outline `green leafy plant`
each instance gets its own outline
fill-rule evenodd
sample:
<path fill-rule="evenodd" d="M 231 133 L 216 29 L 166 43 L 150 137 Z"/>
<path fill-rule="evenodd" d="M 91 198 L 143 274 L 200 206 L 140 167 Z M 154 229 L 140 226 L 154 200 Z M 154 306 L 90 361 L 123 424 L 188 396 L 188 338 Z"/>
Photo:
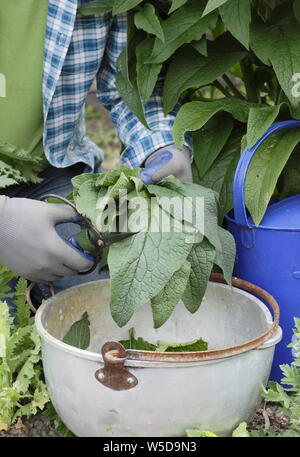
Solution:
<path fill-rule="evenodd" d="M 110 304 L 112 316 L 119 326 L 125 325 L 130 319 L 136 309 L 146 303 L 151 302 L 154 324 L 156 328 L 164 324 L 172 313 L 177 303 L 182 299 L 187 309 L 192 313 L 197 311 L 202 301 L 213 265 L 218 265 L 223 271 L 227 282 L 231 284 L 231 278 L 235 253 L 235 244 L 232 235 L 218 225 L 216 194 L 211 190 L 192 183 L 184 183 L 171 176 L 163 180 L 157 185 L 144 185 L 139 176 L 140 170 L 122 167 L 117 170 L 99 174 L 84 174 L 73 178 L 73 200 L 79 213 L 88 218 L 96 228 L 103 232 L 133 232 L 132 236 L 110 246 L 107 259 L 111 278 L 111 291 Z M 83 248 L 89 251 L 91 247 L 87 236 L 82 235 L 77 239 Z M 189 211 L 183 211 L 184 198 L 189 201 Z M 164 217 L 169 221 L 169 230 L 165 229 Z M 203 224 L 196 224 L 198 214 Z M 136 230 L 136 221 L 141 222 Z M 110 204 L 115 203 L 111 211 Z M 103 229 L 103 221 L 107 227 Z"/>
<path fill-rule="evenodd" d="M 15 293 L 9 293 L 9 287 L 7 282 L 12 279 L 14 275 L 2 265 L 0 265 L 0 291 L 3 300 L 3 294 L 7 294 L 12 297 L 15 304 L 16 310 L 14 316 L 10 315 L 9 307 L 5 301 L 0 301 L 0 430 L 6 430 L 19 418 L 26 416 L 28 417 L 43 409 L 48 402 L 49 398 L 46 386 L 43 380 L 43 375 L 41 363 L 41 346 L 40 339 L 37 333 L 27 304 L 25 300 L 25 291 L 28 283 L 23 279 L 18 280 Z"/>
<path fill-rule="evenodd" d="M 175 142 L 180 148 L 184 141 L 193 145 L 194 157 L 193 171 L 194 181 L 219 193 L 220 197 L 219 203 L 220 219 L 233 207 L 232 186 L 234 173 L 240 156 L 241 146 L 251 148 L 275 120 L 300 119 L 299 102 L 300 46 L 300 17 L 298 0 L 151 0 L 109 0 L 104 3 L 100 0 L 85 4 L 80 10 L 81 14 L 103 14 L 103 8 L 114 15 L 127 11 L 128 21 L 128 43 L 119 60 L 120 71 L 116 79 L 117 86 L 124 100 L 147 127 L 143 108 L 155 88 L 163 97 L 165 113 L 177 112 L 173 133 Z M 283 198 L 300 192 L 299 165 L 295 171 L 293 165 L 299 156 L 299 149 L 300 129 L 273 134 L 260 148 L 250 167 L 246 184 L 246 203 L 255 223 L 259 225 L 272 195 Z"/>
<path fill-rule="evenodd" d="M 291 437 L 294 436 L 300 437 L 300 318 L 294 318 L 295 323 L 294 336 L 292 343 L 288 346 L 292 347 L 295 352 L 295 360 L 290 365 L 284 364 L 280 366 L 284 377 L 281 379 L 281 383 L 270 382 L 267 389 L 263 388 L 263 395 L 266 401 L 278 403 L 281 405 L 281 411 L 288 417 L 290 422 L 288 427 L 281 436 Z M 281 384 L 288 386 L 289 390 L 285 390 Z M 272 429 L 264 431 L 268 434 L 272 433 Z M 258 436 L 263 436 L 263 434 L 258 432 Z M 257 435 L 253 431 L 253 436 Z M 276 433 L 272 435 L 277 436 Z"/>
<path fill-rule="evenodd" d="M 38 177 L 38 173 L 43 169 L 44 164 L 44 160 L 38 156 L 34 157 L 25 150 L 23 149 L 19 149 L 15 146 L 8 143 L 4 143 L 0 141 L 0 189 L 5 188 L 9 186 L 26 183 L 38 183 L 42 181 L 42 179 Z"/>
<path fill-rule="evenodd" d="M 187 428 L 186 433 L 188 437 L 199 437 L 203 438 L 204 437 L 219 437 L 215 433 L 198 429 L 188 429 Z M 244 437 L 248 437 L 250 436 L 248 431 L 247 430 L 247 424 L 243 421 L 232 433 L 231 437 L 237 437 L 239 438 Z"/>

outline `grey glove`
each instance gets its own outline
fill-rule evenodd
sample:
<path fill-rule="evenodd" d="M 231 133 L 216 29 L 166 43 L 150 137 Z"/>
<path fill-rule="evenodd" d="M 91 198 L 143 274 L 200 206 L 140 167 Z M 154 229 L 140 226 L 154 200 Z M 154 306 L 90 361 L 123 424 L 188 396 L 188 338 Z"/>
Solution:
<path fill-rule="evenodd" d="M 0 195 L 0 262 L 9 267 L 12 271 L 25 278 L 37 282 L 52 281 L 76 274 L 80 271 L 89 269 L 93 263 L 82 256 L 59 237 L 55 229 L 56 224 L 76 217 L 74 210 L 67 205 L 53 204 L 22 198 L 10 198 Z"/>
<path fill-rule="evenodd" d="M 170 175 L 172 175 L 183 181 L 192 181 L 191 160 L 188 148 L 185 145 L 181 151 L 173 144 L 159 149 L 150 155 L 146 160 L 144 165 L 145 169 L 141 171 L 140 176 L 142 180 L 145 184 L 154 184 L 158 182 L 162 179 Z"/>

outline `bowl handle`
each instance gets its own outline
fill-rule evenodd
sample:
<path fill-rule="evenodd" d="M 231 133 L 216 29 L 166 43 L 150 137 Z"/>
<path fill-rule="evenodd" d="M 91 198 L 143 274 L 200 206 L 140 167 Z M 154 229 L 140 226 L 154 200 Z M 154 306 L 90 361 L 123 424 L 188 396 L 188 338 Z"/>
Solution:
<path fill-rule="evenodd" d="M 300 120 L 288 120 L 286 121 L 278 122 L 271 125 L 264 135 L 261 138 L 250 150 L 246 147 L 243 152 L 239 161 L 235 174 L 233 187 L 234 209 L 234 213 L 235 221 L 238 225 L 245 226 L 250 228 L 247 216 L 245 202 L 244 194 L 245 182 L 248 169 L 254 155 L 257 150 L 264 141 L 272 134 L 278 131 L 290 128 L 300 127 Z"/>
<path fill-rule="evenodd" d="M 117 342 L 109 341 L 104 344 L 101 350 L 104 363 L 104 367 L 95 372 L 95 376 L 98 382 L 107 387 L 113 390 L 118 390 L 118 391 L 131 389 L 138 384 L 137 378 L 128 371 L 124 366 L 125 362 L 127 359 L 127 354 L 123 345 Z"/>

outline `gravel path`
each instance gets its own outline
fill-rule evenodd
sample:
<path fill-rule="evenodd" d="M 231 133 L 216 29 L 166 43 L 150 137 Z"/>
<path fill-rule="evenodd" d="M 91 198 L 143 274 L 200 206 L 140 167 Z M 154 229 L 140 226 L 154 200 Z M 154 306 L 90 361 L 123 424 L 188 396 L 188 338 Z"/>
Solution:
<path fill-rule="evenodd" d="M 56 431 L 55 428 L 54 422 L 49 420 L 47 417 L 40 413 L 28 419 L 24 419 L 22 422 L 20 421 L 6 432 L 0 432 L 0 437 L 61 437 L 63 435 Z M 275 404 L 265 404 L 263 403 L 254 416 L 248 427 L 249 430 L 257 430 L 263 428 L 269 428 L 271 425 L 275 432 L 282 433 L 288 426 L 289 422 L 288 418 L 279 411 L 279 406 Z"/>

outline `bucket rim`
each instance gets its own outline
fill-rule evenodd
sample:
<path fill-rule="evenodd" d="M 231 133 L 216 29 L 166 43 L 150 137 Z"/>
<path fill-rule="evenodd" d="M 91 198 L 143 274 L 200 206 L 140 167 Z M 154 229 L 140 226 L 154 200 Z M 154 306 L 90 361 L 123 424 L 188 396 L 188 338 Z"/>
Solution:
<path fill-rule="evenodd" d="M 235 218 L 229 214 L 233 213 L 234 209 L 232 209 L 232 210 L 225 214 L 225 219 L 230 222 L 238 226 L 249 230 L 249 228 L 254 230 L 258 230 L 260 229 L 264 230 L 268 230 L 284 232 L 300 232 L 300 228 L 286 227 L 280 227 L 269 225 L 271 226 L 261 225 L 256 226 L 253 222 L 249 222 L 249 217 L 248 220 L 248 225 L 238 223 Z M 297 193 L 297 195 L 286 198 L 285 200 L 294 200 L 298 199 L 299 201 L 299 196 Z M 274 207 L 274 206 L 278 205 L 282 202 L 281 201 L 277 201 L 277 202 L 271 204 L 270 206 Z"/>
<path fill-rule="evenodd" d="M 251 283 L 233 276 L 232 281 L 232 285 L 236 288 L 256 296 L 264 308 L 269 311 L 266 304 L 259 300 L 260 299 L 264 300 L 273 311 L 273 323 L 267 330 L 257 337 L 238 345 L 217 349 L 205 351 L 183 352 L 163 352 L 135 350 L 126 350 L 127 355 L 126 366 L 141 366 L 141 362 L 146 365 L 155 363 L 159 366 L 173 366 L 177 363 L 184 367 L 186 363 L 205 362 L 221 361 L 226 358 L 242 354 L 255 349 L 263 349 L 276 344 L 281 338 L 281 330 L 279 326 L 279 320 L 280 312 L 278 303 L 270 294 L 261 288 Z M 51 345 L 75 356 L 103 363 L 103 359 L 101 353 L 80 349 L 69 345 L 56 338 L 47 331 L 42 322 L 42 314 L 52 301 L 53 297 L 44 302 L 37 311 L 35 318 L 35 324 L 38 332 L 42 339 L 46 341 Z M 209 281 L 229 287 L 226 282 L 223 275 L 216 273 L 212 273 Z M 108 281 L 106 279 L 98 281 Z"/>

